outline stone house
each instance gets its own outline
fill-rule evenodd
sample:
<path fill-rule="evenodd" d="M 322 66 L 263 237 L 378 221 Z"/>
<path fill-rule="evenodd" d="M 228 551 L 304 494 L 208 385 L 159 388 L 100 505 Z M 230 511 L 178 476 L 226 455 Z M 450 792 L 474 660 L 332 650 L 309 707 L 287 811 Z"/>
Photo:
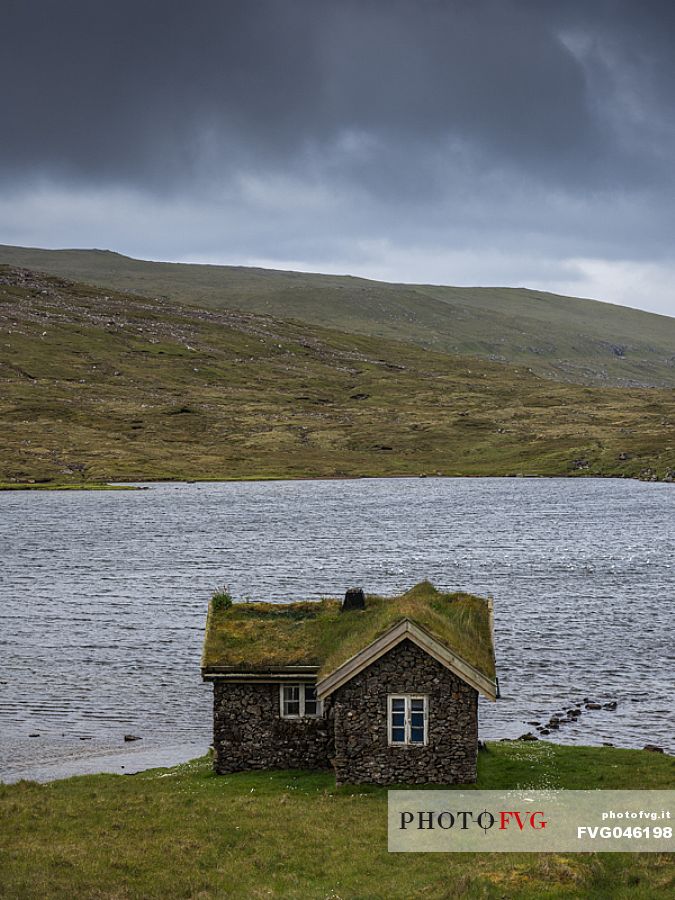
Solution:
<path fill-rule="evenodd" d="M 497 694 L 493 647 L 492 602 L 472 595 L 441 593 L 426 581 L 399 597 L 364 597 L 362 590 L 349 590 L 344 601 L 326 600 L 295 603 L 236 603 L 223 610 L 209 607 L 201 677 L 214 685 L 214 768 L 220 774 L 243 770 L 292 768 L 334 769 L 337 784 L 369 782 L 379 784 L 466 783 L 475 781 L 478 741 L 478 694 L 495 701 Z"/>

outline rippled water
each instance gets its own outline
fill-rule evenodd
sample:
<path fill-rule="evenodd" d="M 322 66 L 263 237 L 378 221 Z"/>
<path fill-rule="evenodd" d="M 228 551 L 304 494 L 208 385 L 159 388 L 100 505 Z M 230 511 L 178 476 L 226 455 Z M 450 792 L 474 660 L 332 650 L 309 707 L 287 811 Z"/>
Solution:
<path fill-rule="evenodd" d="M 620 702 L 616 711 L 585 711 L 578 725 L 567 725 L 550 738 L 561 742 L 642 746 L 649 741 L 673 749 L 673 646 L 674 486 L 618 480 L 506 479 L 379 479 L 375 480 L 156 485 L 139 492 L 2 493 L 0 501 L 0 778 L 43 777 L 107 768 L 128 771 L 153 762 L 169 762 L 202 752 L 210 742 L 210 688 L 200 683 L 199 664 L 207 598 L 215 587 L 227 584 L 236 598 L 285 600 L 340 595 L 348 585 L 361 584 L 369 592 L 395 593 L 426 577 L 440 587 L 495 595 L 497 662 L 503 697 L 497 704 L 481 703 L 481 734 L 485 738 L 513 737 L 584 697 Z M 124 733 L 140 735 L 143 741 L 125 746 Z"/>

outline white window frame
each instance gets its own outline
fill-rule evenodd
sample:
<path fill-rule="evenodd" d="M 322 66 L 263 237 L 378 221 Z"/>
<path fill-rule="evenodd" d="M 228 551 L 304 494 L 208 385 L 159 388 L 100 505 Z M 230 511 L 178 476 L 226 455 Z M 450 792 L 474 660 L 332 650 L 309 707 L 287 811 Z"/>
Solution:
<path fill-rule="evenodd" d="M 428 745 L 429 701 L 429 696 L 425 694 L 387 694 L 387 734 L 389 747 L 420 747 Z M 412 700 L 423 700 L 423 706 L 424 742 L 411 741 L 411 722 Z M 392 726 L 393 700 L 404 700 L 404 726 L 405 730 L 404 741 L 392 741 Z"/>
<path fill-rule="evenodd" d="M 280 716 L 286 719 L 319 718 L 323 716 L 323 702 L 316 698 L 316 713 L 306 713 L 305 708 L 305 697 L 306 687 L 315 688 L 315 684 L 299 683 L 287 683 L 280 685 L 279 696 Z M 289 714 L 284 711 L 284 688 L 299 688 L 299 714 Z"/>

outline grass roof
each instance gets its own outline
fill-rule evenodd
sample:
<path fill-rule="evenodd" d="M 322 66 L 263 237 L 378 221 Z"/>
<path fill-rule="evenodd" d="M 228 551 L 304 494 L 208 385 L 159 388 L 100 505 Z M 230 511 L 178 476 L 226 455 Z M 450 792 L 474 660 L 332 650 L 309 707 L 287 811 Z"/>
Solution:
<path fill-rule="evenodd" d="M 341 612 L 341 601 L 332 599 L 289 603 L 236 603 L 227 609 L 209 608 L 202 664 L 204 671 L 263 671 L 291 666 L 317 666 L 322 678 L 372 642 L 398 622 L 406 618 L 423 628 L 490 679 L 495 677 L 494 655 L 488 606 L 486 599 L 463 593 L 442 593 L 429 582 L 422 582 L 398 597 L 367 596 L 365 609 Z"/>

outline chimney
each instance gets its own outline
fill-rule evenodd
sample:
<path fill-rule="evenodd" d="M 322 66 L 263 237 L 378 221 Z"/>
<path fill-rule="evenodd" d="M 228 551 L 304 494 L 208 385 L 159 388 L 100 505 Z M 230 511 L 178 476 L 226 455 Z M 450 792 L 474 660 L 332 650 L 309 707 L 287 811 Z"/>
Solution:
<path fill-rule="evenodd" d="M 349 588 L 346 592 L 344 600 L 341 609 L 342 611 L 361 610 L 365 609 L 365 596 L 363 590 L 360 588 Z"/>

